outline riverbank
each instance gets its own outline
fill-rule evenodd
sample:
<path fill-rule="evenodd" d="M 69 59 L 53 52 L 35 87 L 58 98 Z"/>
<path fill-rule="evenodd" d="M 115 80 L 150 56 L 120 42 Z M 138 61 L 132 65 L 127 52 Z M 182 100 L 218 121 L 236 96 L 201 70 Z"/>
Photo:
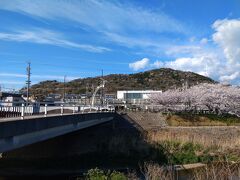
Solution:
<path fill-rule="evenodd" d="M 231 115 L 222 115 L 224 116 L 213 114 L 200 114 L 178 113 L 171 114 L 156 112 L 157 113 L 151 112 L 146 112 L 138 111 L 136 112 L 128 112 L 126 113 L 129 118 L 146 130 L 152 129 L 156 129 L 164 127 L 186 127 L 213 126 L 239 126 L 240 128 L 240 117 L 238 117 Z"/>
<path fill-rule="evenodd" d="M 172 175 L 173 171 L 169 167 L 182 167 L 186 170 L 182 164 L 189 164 L 202 163 L 207 165 L 207 169 L 211 169 L 213 164 L 217 162 L 222 162 L 227 163 L 231 168 L 234 163 L 234 167 L 239 168 L 239 163 L 240 127 L 230 126 L 174 127 L 164 126 L 150 127 L 148 122 L 146 127 L 125 115 L 122 116 L 112 122 L 90 128 L 29 146 L 3 154 L 0 160 L 0 175 L 5 177 L 10 176 L 26 175 L 26 177 L 38 176 L 44 176 L 44 179 L 57 176 L 64 177 L 76 177 L 81 176 L 89 170 L 97 167 L 106 170 L 117 170 L 126 174 L 133 172 L 142 176 L 157 177 L 160 173 Z M 157 122 L 160 115 L 155 115 L 151 123 Z M 199 172 L 207 172 L 205 168 Z M 138 121 L 146 121 L 142 119 Z M 190 170 L 192 174 L 194 170 Z"/>

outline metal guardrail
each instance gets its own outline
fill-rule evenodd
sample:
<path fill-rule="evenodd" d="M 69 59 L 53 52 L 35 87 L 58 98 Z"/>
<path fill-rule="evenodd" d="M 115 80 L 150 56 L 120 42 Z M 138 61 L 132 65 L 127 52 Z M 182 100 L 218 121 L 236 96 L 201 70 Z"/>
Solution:
<path fill-rule="evenodd" d="M 3 105 L 5 106 L 0 106 L 0 119 L 5 118 L 21 117 L 21 119 L 24 119 L 24 117 L 29 116 L 43 115 L 41 116 L 55 115 L 73 114 L 82 113 L 103 112 L 112 112 L 116 109 L 112 106 L 95 106 L 93 107 L 89 105 L 85 106 L 86 105 L 79 105 L 59 104 L 55 105 L 51 104 L 47 104 L 42 105 L 43 103 L 33 103 L 29 104 L 25 103 L 19 103 L 7 102 L 9 106 Z"/>

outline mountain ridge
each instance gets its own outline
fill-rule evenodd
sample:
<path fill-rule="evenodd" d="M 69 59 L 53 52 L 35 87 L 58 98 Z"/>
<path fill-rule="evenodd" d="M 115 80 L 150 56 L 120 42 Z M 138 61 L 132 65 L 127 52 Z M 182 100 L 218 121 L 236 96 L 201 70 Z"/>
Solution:
<path fill-rule="evenodd" d="M 168 89 L 181 87 L 187 83 L 190 86 L 195 85 L 201 83 L 217 83 L 217 82 L 208 77 L 203 76 L 193 72 L 185 71 L 175 70 L 168 68 L 160 68 L 137 73 L 129 74 L 111 74 L 103 76 L 103 79 L 107 81 L 106 84 L 106 88 L 103 90 L 107 93 L 116 93 L 117 90 L 162 90 L 164 91 Z M 50 81 L 44 81 L 34 85 L 32 85 L 30 90 L 31 94 L 37 97 L 40 96 L 47 96 L 48 94 L 55 93 L 63 94 L 64 92 L 68 94 L 79 94 L 91 92 L 99 85 L 102 77 L 98 76 L 96 77 L 91 77 L 76 79 L 65 83 L 54 80 Z"/>

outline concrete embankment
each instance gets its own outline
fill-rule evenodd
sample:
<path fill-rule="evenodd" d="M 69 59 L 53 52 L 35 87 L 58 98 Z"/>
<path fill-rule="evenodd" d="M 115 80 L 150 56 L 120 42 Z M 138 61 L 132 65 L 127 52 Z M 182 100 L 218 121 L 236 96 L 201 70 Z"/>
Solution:
<path fill-rule="evenodd" d="M 138 111 L 140 112 L 127 112 L 126 116 L 127 116 L 140 126 L 145 130 L 155 129 L 158 128 L 167 127 L 168 125 L 166 121 L 166 117 L 163 116 L 162 113 L 143 112 Z"/>

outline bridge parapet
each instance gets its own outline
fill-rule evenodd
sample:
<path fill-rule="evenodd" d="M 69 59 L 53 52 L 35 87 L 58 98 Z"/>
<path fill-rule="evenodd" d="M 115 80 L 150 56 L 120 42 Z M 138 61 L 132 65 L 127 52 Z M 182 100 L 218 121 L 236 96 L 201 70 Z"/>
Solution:
<path fill-rule="evenodd" d="M 4 152 L 30 144 L 41 141 L 61 135 L 79 130 L 85 128 L 107 122 L 112 120 L 115 116 L 115 112 L 101 112 L 97 113 L 73 114 L 55 116 L 57 115 L 52 115 L 45 117 L 41 116 L 32 116 L 27 118 L 23 120 L 21 118 L 17 118 L 0 121 L 0 152 Z"/>
<path fill-rule="evenodd" d="M 44 115 L 45 117 L 49 115 L 50 114 L 54 114 L 58 115 L 69 114 L 83 113 L 100 112 L 105 111 L 112 112 L 115 110 L 113 106 L 94 106 L 67 104 L 63 103 L 53 104 L 33 103 L 29 104 L 23 103 L 19 104 L 15 103 L 11 103 L 11 104 L 15 104 L 15 106 L 11 106 L 7 105 L 3 106 L 0 106 L 0 119 L 3 118 L 20 117 L 23 119 L 27 116 Z"/>

